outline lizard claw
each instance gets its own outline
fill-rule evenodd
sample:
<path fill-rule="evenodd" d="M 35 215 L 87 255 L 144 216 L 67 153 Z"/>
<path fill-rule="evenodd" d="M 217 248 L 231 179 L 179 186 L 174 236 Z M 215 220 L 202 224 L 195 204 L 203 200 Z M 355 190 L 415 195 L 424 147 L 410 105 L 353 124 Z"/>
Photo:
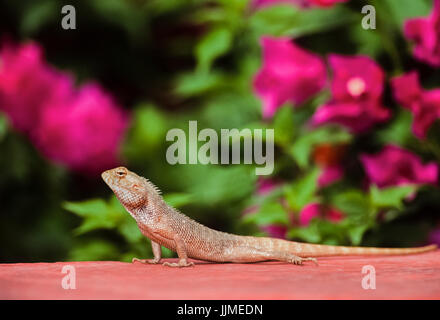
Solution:
<path fill-rule="evenodd" d="M 303 258 L 298 256 L 294 256 L 294 257 L 290 259 L 290 262 L 296 265 L 302 265 L 304 261 L 311 261 L 318 265 L 317 259 L 312 257 Z"/>
<path fill-rule="evenodd" d="M 163 266 L 174 267 L 185 267 L 194 266 L 194 262 L 187 262 L 186 258 L 181 260 L 180 259 L 178 263 L 173 263 L 165 262 L 164 261 Z"/>
<path fill-rule="evenodd" d="M 158 264 L 160 261 L 160 259 L 139 259 L 135 257 L 132 259 L 132 263 L 137 262 L 143 263 L 145 264 L 149 263 L 147 264 Z"/>

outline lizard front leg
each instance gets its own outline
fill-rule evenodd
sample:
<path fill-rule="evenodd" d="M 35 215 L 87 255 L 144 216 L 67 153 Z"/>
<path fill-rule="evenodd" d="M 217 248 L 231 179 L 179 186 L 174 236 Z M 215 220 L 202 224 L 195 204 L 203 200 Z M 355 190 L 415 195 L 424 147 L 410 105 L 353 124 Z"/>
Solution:
<path fill-rule="evenodd" d="M 153 259 L 140 259 L 136 258 L 136 257 L 132 259 L 132 263 L 137 262 L 153 264 L 157 264 L 160 263 L 161 257 L 161 246 L 157 243 L 152 240 L 151 239 L 151 244 L 154 257 Z"/>
<path fill-rule="evenodd" d="M 178 253 L 179 261 L 178 263 L 171 263 L 167 262 L 163 263 L 164 266 L 175 267 L 187 267 L 192 266 L 195 264 L 192 262 L 188 262 L 187 260 L 187 256 L 186 247 L 184 242 L 177 234 L 174 238 L 174 239 L 177 255 Z"/>

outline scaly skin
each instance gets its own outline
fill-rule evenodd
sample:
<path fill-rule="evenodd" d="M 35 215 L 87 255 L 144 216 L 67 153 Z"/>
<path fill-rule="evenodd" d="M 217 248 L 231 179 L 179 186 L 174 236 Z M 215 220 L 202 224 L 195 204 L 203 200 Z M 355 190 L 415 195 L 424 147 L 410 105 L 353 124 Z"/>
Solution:
<path fill-rule="evenodd" d="M 315 257 L 324 256 L 349 255 L 396 255 L 420 253 L 437 249 L 436 245 L 414 248 L 375 248 L 317 245 L 263 237 L 242 236 L 225 233 L 211 229 L 195 221 L 166 204 L 157 188 L 145 178 L 139 176 L 123 167 L 119 167 L 105 172 L 101 176 L 125 208 L 136 221 L 142 234 L 151 240 L 154 256 L 153 260 L 133 258 L 133 262 L 138 261 L 144 263 L 161 263 L 161 245 L 178 253 L 179 263 L 171 263 L 165 262 L 164 265 L 175 267 L 186 267 L 194 264 L 187 261 L 188 257 L 196 259 L 218 262 L 233 262 L 242 263 L 277 260 L 301 265 L 303 261 L 316 261 Z"/>

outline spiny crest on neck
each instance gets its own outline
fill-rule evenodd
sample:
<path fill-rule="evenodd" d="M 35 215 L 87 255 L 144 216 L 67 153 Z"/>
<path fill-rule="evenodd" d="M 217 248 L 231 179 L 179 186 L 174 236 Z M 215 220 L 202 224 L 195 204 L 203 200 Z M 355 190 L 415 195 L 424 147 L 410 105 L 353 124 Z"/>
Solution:
<path fill-rule="evenodd" d="M 158 195 L 162 195 L 162 194 L 161 190 L 148 179 L 144 177 L 141 177 L 147 185 L 150 188 L 155 191 Z"/>

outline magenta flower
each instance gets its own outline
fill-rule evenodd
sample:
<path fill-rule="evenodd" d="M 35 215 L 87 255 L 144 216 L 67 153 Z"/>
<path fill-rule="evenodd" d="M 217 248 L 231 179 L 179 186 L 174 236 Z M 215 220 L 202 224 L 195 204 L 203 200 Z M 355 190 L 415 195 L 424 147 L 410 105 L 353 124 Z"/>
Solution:
<path fill-rule="evenodd" d="M 434 0 L 433 10 L 429 16 L 425 18 L 417 18 L 406 21 L 404 28 L 404 33 L 406 37 L 414 42 L 413 54 L 415 58 L 436 67 L 440 67 L 440 0 Z"/>
<path fill-rule="evenodd" d="M 336 223 L 340 221 L 344 218 L 344 214 L 340 211 L 334 208 L 326 208 L 322 205 L 318 203 L 310 203 L 302 209 L 299 215 L 299 222 L 301 226 L 307 226 L 313 218 L 322 217 L 332 222 Z"/>
<path fill-rule="evenodd" d="M 318 186 L 322 188 L 334 183 L 342 179 L 344 175 L 344 170 L 342 166 L 338 165 L 336 165 L 332 166 L 324 167 L 323 170 L 318 179 Z"/>
<path fill-rule="evenodd" d="M 270 225 L 266 226 L 262 226 L 261 229 L 268 234 L 269 237 L 285 239 L 286 238 L 287 228 L 286 226 L 274 225 Z"/>
<path fill-rule="evenodd" d="M 437 183 L 438 167 L 437 163 L 431 162 L 424 165 L 419 157 L 415 154 L 411 152 L 394 145 L 389 145 L 384 147 L 382 151 L 375 155 L 369 155 L 363 154 L 360 158 L 370 182 L 376 185 L 380 188 L 411 184 L 433 184 Z"/>
<path fill-rule="evenodd" d="M 118 162 L 118 150 L 125 130 L 127 126 L 127 118 L 113 99 L 96 84 L 89 84 L 82 87 L 77 94 L 68 101 L 63 101 L 49 105 L 42 115 L 41 122 L 34 142 L 44 155 L 55 162 L 66 165 L 71 169 L 92 174 L 97 174 L 103 170 L 116 166 Z"/>
<path fill-rule="evenodd" d="M 260 8 L 265 7 L 281 4 L 290 4 L 304 8 L 312 6 L 327 7 L 333 6 L 334 4 L 339 3 L 346 2 L 349 0 L 254 0 L 252 3 L 252 7 L 256 8 Z"/>
<path fill-rule="evenodd" d="M 253 1 L 252 2 L 252 7 L 254 8 L 258 8 L 258 9 L 271 6 L 283 4 L 291 4 L 295 6 L 304 7 L 308 6 L 308 0 L 255 0 Z"/>
<path fill-rule="evenodd" d="M 272 116 L 280 106 L 287 102 L 291 102 L 299 104 L 319 92 L 323 87 L 326 81 L 326 71 L 324 63 L 320 57 L 301 48 L 286 38 L 280 38 L 262 37 L 263 57 L 263 66 L 256 76 L 254 82 L 254 86 L 256 93 L 263 99 L 263 116 L 266 118 Z"/>
<path fill-rule="evenodd" d="M 334 5 L 338 3 L 348 2 L 350 0 L 309 0 L 309 3 L 312 5 L 323 7 L 329 7 Z"/>
<path fill-rule="evenodd" d="M 366 56 L 354 56 L 354 57 L 335 55 L 329 55 L 329 62 L 333 72 L 333 78 L 331 87 L 332 93 L 332 100 L 318 109 L 312 119 L 312 125 L 320 125 L 326 123 L 336 123 L 344 126 L 348 128 L 353 132 L 358 133 L 363 132 L 371 128 L 375 123 L 387 120 L 390 116 L 390 111 L 382 106 L 381 101 L 384 83 L 384 74 L 380 67 L 370 58 Z"/>
<path fill-rule="evenodd" d="M 5 45 L 0 54 L 0 110 L 4 111 L 10 119 L 13 126 L 18 130 L 31 136 L 34 129 L 37 127 L 41 114 L 48 103 L 52 100 L 58 100 L 62 97 L 69 95 L 72 89 L 72 81 L 70 77 L 57 71 L 46 64 L 43 60 L 41 47 L 34 43 L 29 43 L 19 46 Z"/>
<path fill-rule="evenodd" d="M 395 99 L 404 107 L 410 110 L 413 114 L 413 121 L 412 130 L 415 136 L 421 139 L 425 138 L 430 127 L 440 116 L 440 89 L 424 90 L 420 85 L 418 73 L 414 71 L 409 73 L 393 78 L 391 82 L 393 88 Z"/>

